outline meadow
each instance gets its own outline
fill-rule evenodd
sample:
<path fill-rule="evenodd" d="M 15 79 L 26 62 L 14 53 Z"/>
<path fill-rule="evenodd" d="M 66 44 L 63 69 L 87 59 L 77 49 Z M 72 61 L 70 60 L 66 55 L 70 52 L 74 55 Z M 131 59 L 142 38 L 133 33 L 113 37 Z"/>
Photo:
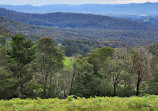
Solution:
<path fill-rule="evenodd" d="M 99 97 L 91 98 L 85 99 L 87 98 L 82 98 L 78 97 L 75 99 L 71 96 L 70 96 L 65 99 L 52 98 L 48 99 L 39 99 L 41 98 L 33 99 L 23 99 L 17 98 L 9 100 L 0 100 L 0 111 L 158 111 L 158 96 L 154 95 L 149 95 L 151 96 L 137 97 L 127 97 L 123 98 L 117 97 Z"/>

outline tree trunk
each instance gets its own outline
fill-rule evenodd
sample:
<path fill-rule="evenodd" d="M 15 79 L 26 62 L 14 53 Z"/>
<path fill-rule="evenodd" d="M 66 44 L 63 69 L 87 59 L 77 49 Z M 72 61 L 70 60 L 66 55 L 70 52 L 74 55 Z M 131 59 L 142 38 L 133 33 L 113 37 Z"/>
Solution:
<path fill-rule="evenodd" d="M 139 96 L 139 85 L 140 85 L 138 80 L 137 85 L 137 89 L 136 96 Z"/>
<path fill-rule="evenodd" d="M 51 73 L 49 80 L 50 78 L 50 88 L 52 84 L 52 75 Z"/>
<path fill-rule="evenodd" d="M 46 97 L 47 91 L 47 80 L 48 76 L 46 75 L 45 75 L 44 88 L 44 92 L 43 93 L 44 97 Z"/>
<path fill-rule="evenodd" d="M 139 93 L 140 87 L 140 83 L 142 78 L 141 77 L 141 72 L 139 70 L 138 75 L 137 88 L 136 96 L 139 96 L 140 91 Z"/>
<path fill-rule="evenodd" d="M 18 90 L 18 97 L 22 97 L 23 91 L 23 82 L 25 81 L 23 75 L 24 71 L 23 73 L 24 66 L 21 64 L 20 60 L 16 62 L 19 64 L 17 64 L 18 68 L 17 73 L 17 78 L 20 79 L 20 83 L 19 81 L 17 92 Z M 19 67 L 23 66 L 22 67 L 22 68 Z"/>
<path fill-rule="evenodd" d="M 116 90 L 117 86 L 115 82 L 114 85 L 114 92 L 113 96 L 116 96 Z"/>
<path fill-rule="evenodd" d="M 73 94 L 72 93 L 72 89 L 73 83 L 75 77 L 76 71 L 76 64 L 73 64 L 73 67 L 74 69 L 71 82 L 69 95 Z"/>
<path fill-rule="evenodd" d="M 113 86 L 114 88 L 114 92 L 113 96 L 116 96 L 116 92 L 117 94 L 116 89 L 119 82 L 118 81 L 118 75 L 117 75 Z"/>

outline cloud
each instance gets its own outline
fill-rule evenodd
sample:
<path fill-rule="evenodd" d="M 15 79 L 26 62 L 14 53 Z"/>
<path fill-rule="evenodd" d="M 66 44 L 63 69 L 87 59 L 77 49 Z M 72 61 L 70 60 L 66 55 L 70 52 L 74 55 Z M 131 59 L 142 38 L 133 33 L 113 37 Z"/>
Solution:
<path fill-rule="evenodd" d="M 16 5 L 25 5 L 23 4 L 38 5 L 53 4 L 115 4 L 130 3 L 136 3 L 151 2 L 158 2 L 158 0 L 0 0 L 0 4 Z"/>

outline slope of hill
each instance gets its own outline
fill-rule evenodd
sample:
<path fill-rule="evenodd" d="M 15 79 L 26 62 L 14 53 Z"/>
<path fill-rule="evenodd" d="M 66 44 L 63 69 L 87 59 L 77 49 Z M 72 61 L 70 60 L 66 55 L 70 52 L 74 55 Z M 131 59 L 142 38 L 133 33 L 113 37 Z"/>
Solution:
<path fill-rule="evenodd" d="M 4 17 L 0 17 L 0 26 L 6 29 L 12 34 L 20 34 L 24 35 L 30 39 L 35 40 L 41 38 L 39 37 L 43 37 L 47 36 L 52 38 L 56 40 L 60 40 L 69 39 L 73 40 L 74 39 L 78 39 L 82 40 L 87 39 L 103 41 L 120 41 L 128 45 L 144 45 L 158 42 L 158 32 L 156 31 L 138 30 L 123 30 L 105 29 L 90 28 L 82 29 L 77 28 L 73 29 L 67 29 L 59 28 L 47 27 L 31 25 L 16 21 L 8 19 Z"/>
<path fill-rule="evenodd" d="M 39 14 L 30 14 L 17 12 L 4 9 L 0 8 L 0 26 L 8 30 L 12 34 L 21 34 L 26 36 L 34 40 L 39 38 L 40 37 L 48 36 L 52 38 L 57 40 L 70 39 L 87 39 L 105 41 L 119 41 L 124 43 L 128 45 L 144 45 L 158 42 L 158 29 L 150 25 L 145 24 L 129 20 L 119 19 L 114 18 L 106 16 L 95 15 L 85 14 L 65 13 L 61 13 Z"/>
<path fill-rule="evenodd" d="M 100 14 L 103 15 L 143 15 L 141 14 L 150 15 L 158 15 L 158 12 L 155 10 L 158 10 L 158 3 L 152 3 L 148 2 L 146 3 L 141 3 L 123 4 L 92 4 L 74 5 L 65 5 L 61 4 L 57 5 L 49 5 L 39 6 L 23 5 L 19 6 L 7 5 L 0 5 L 0 7 L 5 8 L 12 10 L 29 13 L 44 13 L 61 12 L 65 12 L 82 13 Z"/>
<path fill-rule="evenodd" d="M 66 35 L 68 34 L 69 36 L 69 31 L 67 31 L 60 29 L 52 28 L 48 27 L 36 26 L 31 25 L 16 21 L 12 20 L 9 19 L 4 17 L 0 17 L 0 26 L 4 28 L 5 29 L 7 29 L 11 34 L 15 34 L 26 35 L 24 36 L 28 37 L 33 40 L 38 39 L 41 37 L 49 36 L 50 37 L 55 39 L 57 38 L 62 39 L 67 37 Z M 34 38 L 30 38 L 30 36 L 32 37 L 36 37 Z M 70 35 L 71 37 L 71 34 Z"/>
<path fill-rule="evenodd" d="M 158 28 L 158 16 L 138 16 L 134 15 L 132 16 L 116 16 L 116 18 L 126 19 L 131 20 L 138 21 L 138 22 L 152 25 Z"/>
<path fill-rule="evenodd" d="M 101 28 L 108 29 L 127 30 L 146 30 L 153 29 L 153 27 L 139 23 L 134 21 L 121 19 L 112 18 L 112 17 L 96 15 L 84 14 L 66 13 L 58 13 L 40 14 L 29 14 L 12 11 L 0 8 L 0 16 L 6 17 L 10 19 L 26 23 L 32 25 L 36 25 L 53 27 L 66 28 Z"/>

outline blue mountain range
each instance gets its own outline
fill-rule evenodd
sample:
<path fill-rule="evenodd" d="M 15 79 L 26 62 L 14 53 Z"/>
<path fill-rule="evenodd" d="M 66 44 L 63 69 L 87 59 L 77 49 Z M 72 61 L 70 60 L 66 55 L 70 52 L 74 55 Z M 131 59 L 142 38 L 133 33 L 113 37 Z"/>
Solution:
<path fill-rule="evenodd" d="M 17 12 L 34 13 L 43 13 L 60 12 L 64 12 L 81 13 L 86 13 L 102 15 L 130 15 L 153 16 L 157 16 L 158 14 L 158 3 L 152 3 L 149 2 L 145 3 L 140 3 L 122 4 L 92 4 L 74 5 L 67 5 L 63 4 L 53 5 L 33 6 L 29 5 L 20 5 L 16 6 L 12 5 L 0 5 L 1 8 L 5 8 L 10 10 L 19 11 Z"/>

